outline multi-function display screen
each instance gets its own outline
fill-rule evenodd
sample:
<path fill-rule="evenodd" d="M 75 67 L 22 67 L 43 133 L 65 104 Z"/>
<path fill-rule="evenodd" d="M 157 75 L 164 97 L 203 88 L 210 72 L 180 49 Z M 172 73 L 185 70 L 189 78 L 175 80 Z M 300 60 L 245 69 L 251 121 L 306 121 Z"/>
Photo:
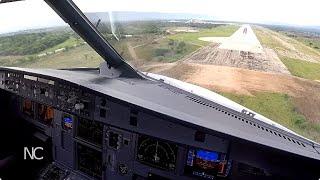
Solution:
<path fill-rule="evenodd" d="M 213 179 L 218 175 L 223 175 L 225 172 L 226 164 L 227 166 L 226 155 L 223 153 L 212 151 L 205 150 L 201 149 L 191 148 L 188 151 L 187 158 L 187 162 L 185 168 L 185 173 L 190 175 L 197 176 L 198 176 L 209 179 Z"/>
<path fill-rule="evenodd" d="M 72 129 L 73 125 L 73 119 L 71 115 L 64 114 L 66 115 L 63 115 L 62 121 L 62 125 L 63 129 L 67 130 Z"/>
<path fill-rule="evenodd" d="M 77 166 L 79 170 L 89 175 L 98 179 L 101 179 L 102 171 L 102 154 L 101 152 L 86 146 L 81 144 L 77 144 L 77 158 L 78 162 Z"/>
<path fill-rule="evenodd" d="M 146 136 L 140 135 L 138 140 L 138 144 L 137 159 L 141 162 L 145 164 L 167 170 L 175 170 L 176 164 L 177 154 L 177 150 L 178 148 L 176 144 L 170 143 L 169 142 L 154 138 Z"/>
<path fill-rule="evenodd" d="M 34 103 L 30 100 L 24 99 L 22 103 L 22 110 L 23 114 L 24 114 L 30 117 L 31 118 L 35 117 L 34 116 Z"/>
<path fill-rule="evenodd" d="M 82 138 L 80 139 L 86 140 L 90 142 L 100 146 L 102 145 L 103 129 L 103 124 L 96 121 L 80 118 L 78 119 L 77 130 L 77 137 Z"/>
<path fill-rule="evenodd" d="M 38 121 L 42 123 L 43 124 L 48 125 L 52 125 L 52 123 L 54 116 L 54 109 L 51 107 L 46 105 L 40 104 L 38 106 Z"/>

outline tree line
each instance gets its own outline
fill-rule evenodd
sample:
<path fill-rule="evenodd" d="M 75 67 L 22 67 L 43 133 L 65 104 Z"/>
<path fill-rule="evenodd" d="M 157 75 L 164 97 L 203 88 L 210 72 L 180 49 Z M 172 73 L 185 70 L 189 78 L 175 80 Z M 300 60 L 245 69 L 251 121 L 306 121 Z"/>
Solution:
<path fill-rule="evenodd" d="M 18 34 L 11 36 L 0 37 L 0 55 L 6 56 L 11 55 L 26 55 L 35 54 L 59 44 L 64 42 L 65 41 L 70 38 L 71 33 L 61 32 L 44 32 L 42 33 L 34 33 L 22 34 Z"/>

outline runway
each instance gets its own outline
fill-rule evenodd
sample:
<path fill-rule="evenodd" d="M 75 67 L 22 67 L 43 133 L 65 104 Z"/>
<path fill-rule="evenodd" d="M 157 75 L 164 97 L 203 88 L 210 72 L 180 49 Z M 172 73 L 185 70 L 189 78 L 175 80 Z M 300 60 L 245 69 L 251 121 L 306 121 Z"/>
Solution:
<path fill-rule="evenodd" d="M 268 48 L 263 48 L 260 43 L 250 25 L 241 25 L 241 27 L 229 37 L 202 37 L 198 39 L 202 40 L 212 42 L 206 46 L 201 48 L 193 53 L 185 57 L 183 60 L 187 62 L 206 64 L 210 64 L 228 66 L 248 69 L 269 72 L 273 72 L 286 74 L 290 74 L 287 68 L 278 57 L 276 52 L 272 49 Z"/>
<path fill-rule="evenodd" d="M 241 51 L 255 53 L 262 53 L 263 49 L 259 41 L 253 31 L 250 25 L 246 24 L 240 27 L 236 32 L 229 37 L 202 37 L 198 39 L 201 40 L 206 41 L 213 42 L 221 44 L 217 47 L 220 49 L 233 50 L 237 51 Z"/>

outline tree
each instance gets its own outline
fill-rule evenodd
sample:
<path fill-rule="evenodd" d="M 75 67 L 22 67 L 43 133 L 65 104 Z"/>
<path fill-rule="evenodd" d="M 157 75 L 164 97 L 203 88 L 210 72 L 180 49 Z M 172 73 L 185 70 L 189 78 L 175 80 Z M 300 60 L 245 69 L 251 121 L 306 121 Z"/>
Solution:
<path fill-rule="evenodd" d="M 186 47 L 185 49 L 186 45 L 186 43 L 184 41 L 180 41 L 178 44 L 177 49 L 176 48 L 177 53 L 183 53 L 181 52 L 185 51 Z"/>
<path fill-rule="evenodd" d="M 168 54 L 169 50 L 170 49 L 162 48 L 158 48 L 157 50 L 156 48 L 154 54 L 155 52 L 155 56 L 165 56 L 167 52 Z"/>
<path fill-rule="evenodd" d="M 173 39 L 169 39 L 168 45 L 171 46 L 173 46 L 175 42 L 174 41 Z"/>
<path fill-rule="evenodd" d="M 154 33 L 156 34 L 161 32 L 161 30 L 159 26 L 157 26 L 159 25 L 153 22 L 149 22 L 151 23 L 147 23 L 145 26 L 144 31 L 146 33 Z"/>

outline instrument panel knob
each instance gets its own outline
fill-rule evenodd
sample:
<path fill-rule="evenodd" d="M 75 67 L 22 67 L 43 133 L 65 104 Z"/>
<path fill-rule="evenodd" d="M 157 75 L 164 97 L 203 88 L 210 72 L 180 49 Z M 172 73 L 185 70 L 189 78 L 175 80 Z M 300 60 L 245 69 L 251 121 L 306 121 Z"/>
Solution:
<path fill-rule="evenodd" d="M 74 108 L 77 110 L 81 110 L 84 109 L 84 104 L 82 103 L 76 103 Z"/>

